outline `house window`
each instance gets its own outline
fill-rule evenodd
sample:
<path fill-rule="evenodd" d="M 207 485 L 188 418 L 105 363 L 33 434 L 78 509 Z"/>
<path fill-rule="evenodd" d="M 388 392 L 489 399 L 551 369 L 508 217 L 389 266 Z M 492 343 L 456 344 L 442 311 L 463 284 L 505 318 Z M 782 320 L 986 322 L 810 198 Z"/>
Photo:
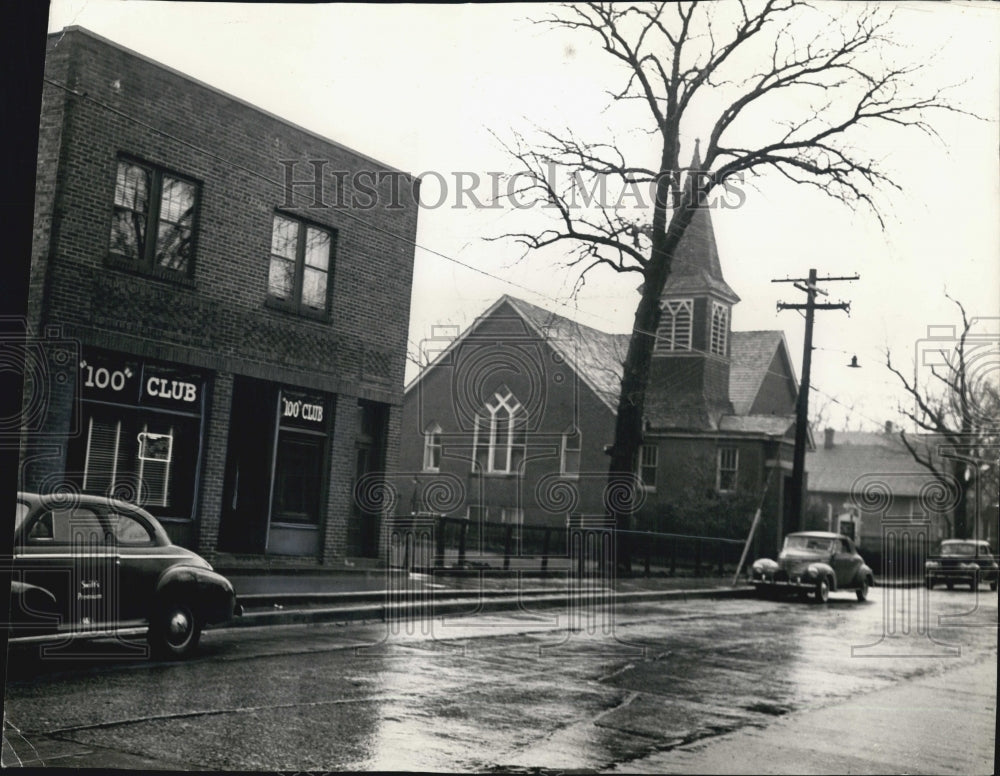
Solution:
<path fill-rule="evenodd" d="M 561 463 L 561 467 L 560 471 L 562 476 L 576 478 L 579 473 L 581 445 L 581 434 L 579 430 L 574 427 L 571 427 L 562 434 Z"/>
<path fill-rule="evenodd" d="M 725 447 L 718 450 L 717 463 L 717 490 L 720 492 L 730 492 L 737 490 L 738 458 L 738 449 L 733 447 Z"/>
<path fill-rule="evenodd" d="M 689 299 L 667 301 L 662 304 L 661 311 L 661 317 L 654 346 L 654 353 L 663 353 L 691 349 L 691 340 L 693 309 L 693 300 Z"/>
<path fill-rule="evenodd" d="M 722 356 L 726 356 L 726 348 L 728 328 L 728 307 L 719 303 L 713 302 L 713 306 L 711 326 L 710 349 L 711 353 Z"/>
<path fill-rule="evenodd" d="M 656 484 L 656 476 L 658 461 L 658 447 L 654 444 L 645 444 L 640 447 L 639 454 L 639 460 L 638 475 L 643 487 L 649 490 L 655 490 Z"/>
<path fill-rule="evenodd" d="M 280 214 L 274 214 L 268 283 L 269 299 L 281 306 L 300 313 L 321 315 L 326 313 L 333 239 L 332 232 Z"/>
<path fill-rule="evenodd" d="M 440 467 L 442 448 L 441 436 L 442 430 L 440 426 L 435 423 L 428 427 L 424 433 L 424 448 L 423 469 L 426 471 L 439 471 Z"/>
<path fill-rule="evenodd" d="M 502 524 L 514 526 L 511 535 L 515 546 L 519 546 L 521 539 L 521 528 L 523 525 L 523 509 L 510 507 L 501 507 L 501 513 L 500 520 Z"/>
<path fill-rule="evenodd" d="M 132 161 L 118 161 L 109 252 L 113 258 L 130 266 L 148 271 L 189 276 L 192 270 L 194 225 L 197 203 L 197 184 L 159 169 Z"/>
<path fill-rule="evenodd" d="M 489 473 L 516 473 L 525 456 L 527 417 L 525 409 L 507 387 L 501 386 L 490 401 L 486 403 L 483 414 L 476 415 L 473 444 L 475 452 L 473 467 Z"/>

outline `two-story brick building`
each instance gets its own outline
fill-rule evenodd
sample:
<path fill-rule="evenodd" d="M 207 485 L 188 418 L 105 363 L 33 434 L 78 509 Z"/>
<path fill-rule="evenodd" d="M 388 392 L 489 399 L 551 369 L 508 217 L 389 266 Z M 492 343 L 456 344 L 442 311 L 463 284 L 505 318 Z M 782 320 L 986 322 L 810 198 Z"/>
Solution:
<path fill-rule="evenodd" d="M 70 27 L 49 37 L 41 115 L 28 323 L 37 341 L 37 369 L 27 369 L 21 488 L 115 494 L 136 500 L 159 518 L 175 541 L 204 553 L 295 556 L 332 565 L 345 557 L 378 554 L 378 519 L 353 497 L 355 481 L 366 473 L 395 468 L 417 215 L 416 179 L 82 29 Z"/>

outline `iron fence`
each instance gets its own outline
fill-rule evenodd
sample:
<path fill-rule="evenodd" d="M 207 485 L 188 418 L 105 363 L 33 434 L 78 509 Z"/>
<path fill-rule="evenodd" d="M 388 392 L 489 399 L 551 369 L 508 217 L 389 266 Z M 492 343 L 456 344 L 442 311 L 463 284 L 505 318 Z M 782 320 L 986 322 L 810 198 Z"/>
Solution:
<path fill-rule="evenodd" d="M 581 528 L 570 526 L 520 524 L 473 520 L 436 515 L 419 514 L 393 518 L 390 522 L 389 565 L 413 570 L 487 568 L 545 572 L 567 567 L 572 558 L 571 536 Z M 618 542 L 623 540 L 632 572 L 650 575 L 726 576 L 735 573 L 745 540 L 647 531 L 613 531 L 607 528 L 584 528 L 588 532 L 613 532 Z M 747 568 L 755 560 L 751 553 L 744 564 Z"/>

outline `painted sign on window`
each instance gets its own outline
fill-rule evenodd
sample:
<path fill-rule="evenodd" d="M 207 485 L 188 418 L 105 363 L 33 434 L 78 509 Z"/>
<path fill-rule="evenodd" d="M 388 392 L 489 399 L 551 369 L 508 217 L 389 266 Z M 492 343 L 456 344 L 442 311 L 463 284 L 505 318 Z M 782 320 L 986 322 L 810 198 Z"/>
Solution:
<path fill-rule="evenodd" d="M 197 372 L 148 363 L 122 355 L 103 353 L 86 350 L 79 363 L 82 398 L 126 404 L 161 407 L 199 413 L 204 381 L 203 376 Z"/>
<path fill-rule="evenodd" d="M 279 399 L 279 417 L 281 425 L 309 428 L 320 430 L 324 430 L 327 415 L 326 410 L 326 398 L 320 395 L 309 394 L 286 390 L 282 390 Z"/>

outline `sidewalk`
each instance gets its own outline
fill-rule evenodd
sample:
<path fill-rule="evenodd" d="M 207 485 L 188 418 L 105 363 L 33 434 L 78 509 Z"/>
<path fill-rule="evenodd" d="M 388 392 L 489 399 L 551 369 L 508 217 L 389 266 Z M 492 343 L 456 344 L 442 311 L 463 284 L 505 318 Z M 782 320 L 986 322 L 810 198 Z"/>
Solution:
<path fill-rule="evenodd" d="M 464 572 L 413 573 L 400 569 L 371 569 L 356 571 L 306 569 L 265 571 L 219 567 L 219 571 L 232 582 L 245 613 L 220 627 L 246 627 L 332 621 L 385 620 L 390 616 L 405 617 L 411 614 L 425 616 L 431 606 L 435 615 L 560 606 L 580 597 L 607 598 L 608 586 L 595 585 L 596 580 L 589 580 L 583 589 L 570 593 L 566 571 L 547 574 L 471 570 Z M 640 575 L 614 579 L 614 599 L 619 602 L 698 597 L 731 597 L 752 595 L 754 591 L 742 581 L 734 588 L 731 578 Z"/>
<path fill-rule="evenodd" d="M 997 676 L 995 660 L 989 660 L 878 690 L 835 705 L 793 713 L 763 728 L 748 728 L 627 763 L 623 770 L 640 773 L 825 774 L 956 774 L 970 776 L 994 774 Z"/>

